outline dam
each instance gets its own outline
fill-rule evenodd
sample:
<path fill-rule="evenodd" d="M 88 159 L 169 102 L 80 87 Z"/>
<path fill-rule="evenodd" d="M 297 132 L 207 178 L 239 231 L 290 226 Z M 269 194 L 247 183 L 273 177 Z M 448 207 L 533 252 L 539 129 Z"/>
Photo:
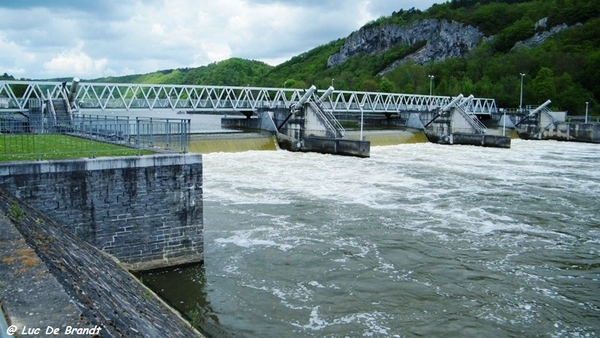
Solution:
<path fill-rule="evenodd" d="M 410 322 L 415 324 L 406 329 L 395 325 L 411 313 L 398 312 L 382 298 L 371 304 L 361 304 L 362 297 L 372 298 L 371 283 L 400 299 L 416 290 L 427 296 L 423 299 L 406 298 L 426 308 L 430 298 L 445 298 L 445 312 L 452 310 L 453 300 L 464 295 L 464 290 L 476 290 L 475 302 L 487 303 L 489 280 L 513 278 L 509 287 L 499 283 L 493 287 L 512 289 L 531 281 L 504 272 L 519 267 L 499 256 L 479 264 L 483 260 L 468 245 L 480 241 L 502 252 L 505 245 L 524 236 L 536 243 L 539 219 L 555 207 L 550 202 L 529 218 L 527 208 L 513 214 L 508 208 L 477 199 L 481 194 L 497 202 L 495 194 L 513 196 L 511 173 L 524 169 L 533 173 L 540 168 L 523 167 L 530 147 L 556 158 L 555 144 L 540 145 L 518 140 L 516 149 L 479 149 L 439 147 L 438 143 L 458 144 L 455 129 L 433 144 L 423 125 L 437 123 L 442 133 L 459 126 L 476 130 L 472 143 L 486 142 L 478 131 L 492 128 L 469 121 L 473 117 L 451 112 L 450 101 L 440 110 L 390 119 L 338 119 L 344 129 L 323 123 L 317 128 L 333 141 L 343 129 L 343 138 L 378 145 L 406 144 L 402 147 L 382 147 L 375 149 L 376 156 L 360 160 L 319 155 L 308 152 L 258 152 L 253 150 L 278 150 L 281 143 L 276 134 L 246 128 L 266 115 L 244 114 L 235 118 L 158 109 L 147 113 L 152 122 L 143 125 L 154 129 L 161 118 L 171 127 L 176 117 L 189 120 L 190 131 L 183 149 L 174 151 L 172 142 L 157 138 L 146 140 L 156 150 L 168 144 L 168 154 L 153 155 L 153 159 L 125 158 L 117 165 L 106 159 L 78 160 L 69 165 L 58 164 L 74 184 L 70 187 L 67 180 L 44 184 L 56 190 L 46 207 L 30 193 L 49 190 L 43 186 L 24 185 L 12 169 L 4 170 L 11 193 L 49 214 L 64 212 L 59 196 L 76 209 L 89 210 L 92 219 L 101 214 L 114 218 L 99 223 L 124 223 L 109 236 L 97 225 L 92 232 L 84 233 L 80 223 L 65 221 L 76 232 L 122 258 L 129 270 L 167 267 L 143 274 L 144 280 L 165 299 L 181 304 L 179 310 L 213 332 L 270 336 L 279 336 L 284 332 L 353 335 L 439 333 L 429 321 L 443 321 L 447 314 L 416 316 Z M 523 298 L 501 299 L 491 296 L 491 302 L 499 305 L 483 317 L 467 312 L 454 313 L 461 327 L 476 327 L 482 332 L 492 329 L 501 334 L 530 333 L 528 311 L 544 312 L 534 304 L 552 301 L 529 291 Z M 284 107 L 278 115 L 269 116 L 277 129 L 288 122 L 312 126 L 309 115 L 321 119 L 317 110 L 301 111 Z M 130 240 L 144 237 L 165 241 L 164 249 L 146 268 L 139 263 L 138 245 Z M 170 222 L 196 233 L 188 239 L 146 231 L 143 217 L 150 208 L 159 228 Z M 36 162 L 23 164 L 23 175 L 43 175 L 41 181 L 59 178 L 55 163 Z M 252 325 L 256 318 L 235 316 L 249 309 L 231 304 L 265 303 L 278 311 L 252 308 L 251 313 L 265 313 L 269 324 L 265 331 Z M 559 156 L 561 166 L 568 166 L 567 154 L 574 150 L 588 169 L 596 163 L 584 154 L 595 154 L 595 147 L 563 145 Z M 169 294 L 180 287 L 153 285 L 163 274 L 169 280 L 182 273 L 192 277 L 177 281 L 189 287 L 183 300 Z M 570 332 L 594 332 L 593 323 L 564 316 L 556 324 Z M 144 135 L 121 134 L 109 128 L 87 128 L 94 136 L 119 141 L 126 139 L 138 142 Z M 202 261 L 205 252 L 196 249 L 208 241 L 207 255 L 220 259 L 200 267 L 182 267 L 178 256 L 192 257 L 191 263 Z M 171 159 L 191 158 L 171 169 L 171 176 L 150 164 L 171 157 L 173 151 L 182 153 Z M 556 168 L 548 162 L 547 182 L 561 181 L 567 193 L 560 199 L 563 206 L 574 199 L 571 183 L 552 176 Z M 456 275 L 443 273 L 448 263 L 458 272 L 463 268 L 442 258 L 465 252 L 468 267 Z M 595 200 L 594 177 L 574 169 L 573 174 L 588 182 L 582 192 L 585 200 Z M 115 191 L 122 199 L 124 213 L 100 207 Z M 595 220 L 594 209 L 583 204 L 585 218 L 566 231 L 573 232 Z M 16 218 L 35 213 L 25 205 L 20 209 L 10 202 L 3 207 Z M 533 181 L 523 193 L 538 200 L 546 194 Z M 421 271 L 418 264 L 422 259 L 437 267 L 432 288 L 430 271 Z M 561 224 L 553 224 L 549 236 L 556 245 L 562 243 L 555 233 L 564 233 Z M 211 226 L 205 237 L 193 223 L 201 218 Z M 302 279 L 305 270 L 328 276 L 332 279 Z M 519 258 L 538 264 L 537 258 L 527 256 L 536 247 L 526 247 Z M 306 140 L 291 127 L 292 146 Z M 153 206 L 167 202 L 174 209 L 163 214 Z M 517 312 L 516 329 L 501 325 L 504 320 L 510 321 Z M 566 208 L 559 218 L 572 219 L 575 208 Z M 337 295 L 344 305 L 341 309 L 326 301 Z M 473 271 L 472 285 L 464 285 L 460 278 Z M 414 245 L 406 252 L 398 252 L 396 248 L 424 241 L 425 246 Z M 479 187 L 489 187 L 494 194 L 468 192 Z M 31 224 L 49 221 L 41 216 L 29 218 Z M 168 192 L 154 201 L 148 196 L 159 191 Z M 485 241 L 497 233 L 504 242 Z M 549 250 L 543 254 L 555 255 L 560 262 L 562 253 Z M 229 123 L 239 123 L 244 131 L 229 128 Z M 276 271 L 285 271 L 290 281 L 285 281 Z M 211 172 L 197 171 L 207 162 Z M 184 248 L 192 251 L 191 256 L 175 251 Z M 570 305 L 557 302 L 556 312 Z M 127 207 L 135 208 L 139 214 L 128 214 Z M 386 130 L 380 126 L 384 122 L 395 126 Z M 291 175 L 281 182 L 281 170 Z M 394 294 L 399 282 L 404 294 Z M 511 306 L 521 301 L 523 312 Z M 164 187 L 151 185 L 157 177 Z M 449 277 L 457 287 L 443 284 Z M 219 284 L 219 290 L 201 283 Z M 501 180 L 497 175 L 496 168 L 503 168 Z M 343 123 L 355 123 L 353 128 L 344 128 Z M 130 201 L 145 201 L 144 208 Z M 558 129 L 550 127 L 534 136 Z M 93 181 L 103 181 L 104 185 L 89 185 Z M 575 292 L 568 295 L 575 299 L 582 296 Z M 549 278 L 546 288 L 556 287 Z M 581 276 L 584 285 L 590 274 Z M 586 309 L 568 308 L 574 313 Z M 107 168 L 97 165 L 106 160 Z M 206 154 L 201 160 L 195 152 Z M 324 256 L 332 265 L 321 262 Z M 168 265 L 153 265 L 157 260 Z M 345 271 L 360 272 L 348 276 Z M 351 311 L 338 315 L 346 307 Z M 65 130 L 63 121 L 56 125 Z M 116 111 L 114 115 L 132 113 Z M 577 245 L 566 249 L 577 251 Z M 427 254 L 432 247 L 437 253 Z M 165 214 L 177 216 L 171 220 Z"/>

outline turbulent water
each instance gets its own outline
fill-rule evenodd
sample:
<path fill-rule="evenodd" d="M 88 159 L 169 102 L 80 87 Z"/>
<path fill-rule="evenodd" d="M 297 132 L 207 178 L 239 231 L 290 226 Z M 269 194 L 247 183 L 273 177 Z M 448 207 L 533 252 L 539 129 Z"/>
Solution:
<path fill-rule="evenodd" d="M 443 336 L 466 337 L 586 337 L 600 334 L 600 145 L 543 141 L 513 140 L 511 150 L 464 146 L 445 146 L 429 143 L 373 147 L 369 159 L 281 151 L 204 154 L 204 202 L 205 266 L 150 273 L 143 277 L 156 291 L 199 324 L 209 335 L 248 337 L 357 337 L 436 337 Z"/>

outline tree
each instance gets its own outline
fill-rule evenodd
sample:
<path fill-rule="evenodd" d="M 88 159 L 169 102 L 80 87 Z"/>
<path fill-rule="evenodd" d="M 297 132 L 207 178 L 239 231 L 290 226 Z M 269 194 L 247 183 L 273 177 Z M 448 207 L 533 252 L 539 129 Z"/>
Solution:
<path fill-rule="evenodd" d="M 531 85 L 532 97 L 535 101 L 535 103 L 542 103 L 549 99 L 552 100 L 556 95 L 556 90 L 554 80 L 554 75 L 551 69 L 546 67 L 542 67 L 538 72 L 536 76 L 533 80 Z"/>
<path fill-rule="evenodd" d="M 1 77 L 0 75 L 0 80 L 14 80 L 14 77 L 10 75 L 5 72 Z"/>
<path fill-rule="evenodd" d="M 379 87 L 379 91 L 383 92 L 387 92 L 390 93 L 395 91 L 395 87 L 393 83 L 389 80 L 387 78 L 383 78 L 380 83 Z"/>

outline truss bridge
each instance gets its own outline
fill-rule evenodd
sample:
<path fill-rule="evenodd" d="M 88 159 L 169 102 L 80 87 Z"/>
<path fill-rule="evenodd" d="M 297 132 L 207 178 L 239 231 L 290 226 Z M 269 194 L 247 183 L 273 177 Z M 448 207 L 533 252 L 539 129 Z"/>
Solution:
<path fill-rule="evenodd" d="M 105 83 L 81 82 L 75 78 L 72 82 L 21 81 L 0 81 L 0 112 L 27 112 L 32 105 L 38 107 L 40 101 L 63 99 L 70 89 L 69 98 L 75 111 L 83 112 L 102 111 L 124 111 L 139 112 L 157 110 L 170 110 L 185 113 L 224 114 L 241 113 L 249 115 L 260 109 L 288 108 L 299 101 L 305 93 L 306 89 L 225 86 L 147 84 Z M 390 114 L 408 112 L 432 111 L 443 107 L 452 101 L 453 97 L 428 95 L 335 90 L 321 104 L 335 113 L 366 114 Z M 487 115 L 497 112 L 495 100 L 487 98 L 474 98 L 465 103 L 463 108 L 468 114 Z M 326 90 L 318 90 L 322 94 Z"/>

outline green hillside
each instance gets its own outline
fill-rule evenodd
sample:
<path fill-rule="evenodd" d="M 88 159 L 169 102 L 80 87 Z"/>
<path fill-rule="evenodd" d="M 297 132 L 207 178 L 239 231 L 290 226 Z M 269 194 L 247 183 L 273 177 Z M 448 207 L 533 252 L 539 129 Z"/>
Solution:
<path fill-rule="evenodd" d="M 457 58 L 421 65 L 409 62 L 382 76 L 376 75 L 394 62 L 419 49 L 425 42 L 408 46 L 398 45 L 381 55 L 356 55 L 337 67 L 327 68 L 327 58 L 339 50 L 346 37 L 315 48 L 274 67 L 261 62 L 235 58 L 201 67 L 161 71 L 148 74 L 102 79 L 98 81 L 214 85 L 287 87 L 306 88 L 313 84 L 322 90 L 333 82 L 336 89 L 429 94 L 429 75 L 435 75 L 434 95 L 472 94 L 478 97 L 494 97 L 499 107 L 519 107 L 521 76 L 524 72 L 524 104 L 539 104 L 551 98 L 553 110 L 566 110 L 574 114 L 583 114 L 586 100 L 590 102 L 591 112 L 599 115 L 600 111 L 597 107 L 600 97 L 600 0 L 532 0 L 528 1 L 510 0 L 454 0 L 441 4 L 437 4 L 425 11 L 413 10 L 402 10 L 368 23 L 362 28 L 372 28 L 388 24 L 405 25 L 422 19 L 443 19 L 477 27 L 486 37 L 475 49 L 463 58 Z M 566 23 L 567 27 L 537 46 L 512 48 L 518 42 L 528 39 L 536 33 L 536 22 L 547 17 L 547 26 L 552 27 Z"/>

